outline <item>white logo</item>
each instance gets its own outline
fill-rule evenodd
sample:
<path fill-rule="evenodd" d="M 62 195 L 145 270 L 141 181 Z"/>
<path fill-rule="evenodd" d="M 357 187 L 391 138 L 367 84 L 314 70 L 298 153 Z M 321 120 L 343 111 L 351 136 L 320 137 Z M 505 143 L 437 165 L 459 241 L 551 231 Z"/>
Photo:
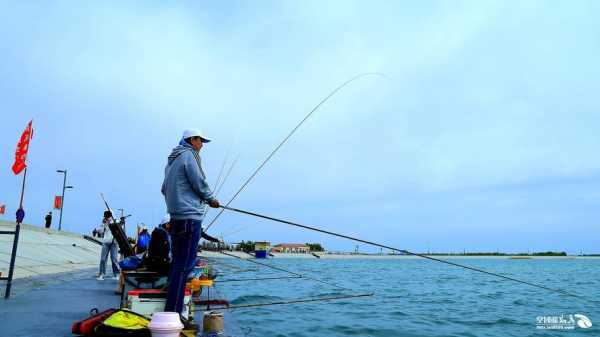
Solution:
<path fill-rule="evenodd" d="M 592 325 L 592 323 L 590 319 L 584 315 L 580 314 L 574 314 L 576 315 L 572 315 L 576 318 L 577 325 L 581 328 L 582 328 L 586 329 L 591 327 Z"/>
<path fill-rule="evenodd" d="M 577 327 L 584 329 L 592 327 L 592 323 L 590 319 L 586 316 L 582 314 L 570 314 L 566 315 L 564 314 L 557 316 L 537 316 L 536 321 L 537 322 L 536 329 L 552 330 L 573 330 Z"/>

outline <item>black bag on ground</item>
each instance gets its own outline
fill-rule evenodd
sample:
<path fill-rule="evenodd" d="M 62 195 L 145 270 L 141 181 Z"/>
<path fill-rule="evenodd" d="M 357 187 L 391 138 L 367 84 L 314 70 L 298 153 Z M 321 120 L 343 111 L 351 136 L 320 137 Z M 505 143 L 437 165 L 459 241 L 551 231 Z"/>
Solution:
<path fill-rule="evenodd" d="M 164 275 L 168 274 L 170 267 L 170 250 L 171 250 L 169 237 L 169 233 L 162 227 L 157 227 L 152 231 L 150 242 L 145 260 L 145 264 L 148 270 L 156 272 Z"/>

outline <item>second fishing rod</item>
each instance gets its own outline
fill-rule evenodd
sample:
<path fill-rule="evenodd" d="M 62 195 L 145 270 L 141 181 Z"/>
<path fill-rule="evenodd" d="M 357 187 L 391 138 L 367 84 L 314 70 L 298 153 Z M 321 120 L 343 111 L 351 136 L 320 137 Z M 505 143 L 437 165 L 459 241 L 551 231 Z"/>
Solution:
<path fill-rule="evenodd" d="M 387 249 L 409 255 L 415 256 L 434 261 L 484 274 L 495 277 L 519 283 L 557 293 L 568 296 L 586 300 L 591 302 L 598 303 L 598 301 L 587 298 L 580 295 L 565 291 L 565 290 L 548 287 L 544 285 L 522 280 L 497 273 L 487 271 L 482 269 L 437 258 L 423 254 L 416 253 L 403 249 L 401 249 L 378 243 L 350 236 L 321 229 L 286 220 L 265 215 L 228 206 L 220 205 L 222 209 L 236 212 L 286 224 L 310 230 L 367 244 L 373 246 Z"/>

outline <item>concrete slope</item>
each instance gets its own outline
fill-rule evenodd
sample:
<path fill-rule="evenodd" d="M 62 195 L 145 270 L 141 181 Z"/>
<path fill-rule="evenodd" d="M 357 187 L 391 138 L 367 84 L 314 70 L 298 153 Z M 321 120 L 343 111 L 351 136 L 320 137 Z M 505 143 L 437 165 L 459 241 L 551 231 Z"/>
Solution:
<path fill-rule="evenodd" d="M 85 239 L 79 234 L 42 228 L 23 224 L 21 229 L 16 261 L 14 278 L 20 278 L 39 275 L 53 274 L 71 271 L 98 266 L 101 246 Z M 0 235 L 0 271 L 3 275 L 7 277 L 13 241 L 13 235 Z M 14 230 L 16 223 L 0 221 L 0 230 Z"/>

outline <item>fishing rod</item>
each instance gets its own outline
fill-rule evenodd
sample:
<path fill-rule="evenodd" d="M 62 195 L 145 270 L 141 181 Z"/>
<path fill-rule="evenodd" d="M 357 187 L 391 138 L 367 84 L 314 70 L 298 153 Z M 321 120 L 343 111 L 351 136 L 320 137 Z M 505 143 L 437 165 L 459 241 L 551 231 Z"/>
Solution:
<path fill-rule="evenodd" d="M 383 74 L 370 72 L 371 73 L 362 73 L 357 75 L 346 81 L 337 87 L 318 103 L 291 131 L 262 162 L 247 179 L 233 196 L 226 204 L 225 206 L 229 206 L 237 197 L 257 174 L 263 167 L 300 127 L 317 109 L 344 87 L 356 80 L 362 77 L 369 76 L 383 76 Z M 221 209 L 208 225 L 205 230 L 207 230 L 211 227 L 224 211 L 224 209 Z"/>
<path fill-rule="evenodd" d="M 255 278 L 251 278 L 231 279 L 220 280 L 216 280 L 214 281 L 218 283 L 229 282 L 235 282 L 256 281 L 272 280 L 291 279 L 298 279 L 303 277 L 297 276 L 281 276 L 279 277 L 271 277 Z"/>
<path fill-rule="evenodd" d="M 107 210 L 108 211 L 109 211 L 111 215 L 110 219 L 112 219 L 113 223 L 117 224 L 116 217 L 115 219 L 112 210 L 109 206 L 103 194 L 104 193 L 100 193 L 100 195 L 104 203 Z M 128 217 L 130 216 L 132 215 L 128 215 Z"/>
<path fill-rule="evenodd" d="M 113 240 L 116 240 L 117 245 L 124 257 L 135 255 L 133 250 L 128 240 L 127 235 L 124 228 L 115 219 L 111 209 L 108 204 L 102 192 L 100 195 L 105 205 L 107 210 L 111 214 L 110 219 L 112 219 L 112 223 L 107 226 L 113 235 Z M 111 229 L 111 224 L 116 230 Z M 107 251 L 107 256 L 111 252 Z"/>
<path fill-rule="evenodd" d="M 104 193 L 100 193 L 101 198 L 103 201 L 108 212 L 109 210 L 111 214 L 111 218 L 116 222 L 113 216 L 112 215 L 112 211 L 107 202 L 103 194 Z"/>
<path fill-rule="evenodd" d="M 299 278 L 303 278 L 324 284 L 338 289 L 354 291 L 348 288 L 342 287 L 336 284 L 331 283 L 297 273 L 278 267 L 256 261 L 255 260 L 245 259 L 233 254 L 226 253 L 220 250 L 219 253 L 232 257 L 238 258 L 238 259 L 252 263 L 260 265 L 276 270 L 288 273 L 296 276 Z"/>
<path fill-rule="evenodd" d="M 350 295 L 334 296 L 318 298 L 308 298 L 283 301 L 264 303 L 255 303 L 247 304 L 233 305 L 216 308 L 217 310 L 230 309 L 235 309 L 256 307 L 291 304 L 312 302 L 325 301 L 339 300 L 344 299 L 364 297 L 372 297 L 375 293 L 367 293 L 363 294 Z"/>
<path fill-rule="evenodd" d="M 559 289 L 551 288 L 543 285 L 521 280 L 507 276 L 474 267 L 456 263 L 446 260 L 436 258 L 422 254 L 412 252 L 407 250 L 401 249 L 353 237 L 305 225 L 256 213 L 235 208 L 221 205 L 222 209 L 236 212 L 261 218 L 290 225 L 318 232 L 359 242 L 374 246 L 391 250 L 410 255 L 419 257 L 465 269 L 512 281 L 545 290 L 573 297 L 588 299 L 576 294 Z"/>

